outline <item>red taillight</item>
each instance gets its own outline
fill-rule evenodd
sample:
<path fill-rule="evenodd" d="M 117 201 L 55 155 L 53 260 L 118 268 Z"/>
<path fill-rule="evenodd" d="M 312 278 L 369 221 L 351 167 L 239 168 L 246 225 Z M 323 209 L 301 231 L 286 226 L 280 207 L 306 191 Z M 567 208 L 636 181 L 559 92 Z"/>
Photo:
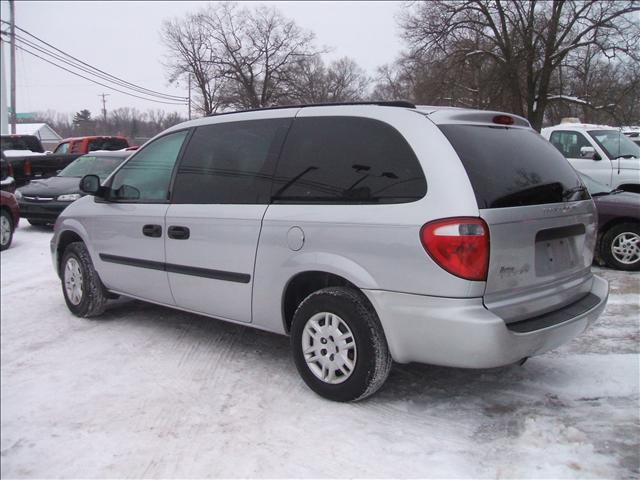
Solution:
<path fill-rule="evenodd" d="M 506 115 L 498 115 L 493 117 L 493 123 L 499 124 L 502 125 L 511 125 L 515 122 L 514 121 L 513 117 Z"/>
<path fill-rule="evenodd" d="M 25 160 L 23 164 L 23 174 L 28 177 L 31 176 L 32 172 L 32 169 L 31 164 L 29 160 Z"/>
<path fill-rule="evenodd" d="M 468 280 L 483 281 L 487 278 L 489 255 L 489 231 L 485 222 L 478 218 L 452 218 L 430 222 L 424 225 L 420 232 L 420 237 L 423 247 L 435 262 L 449 273 Z"/>

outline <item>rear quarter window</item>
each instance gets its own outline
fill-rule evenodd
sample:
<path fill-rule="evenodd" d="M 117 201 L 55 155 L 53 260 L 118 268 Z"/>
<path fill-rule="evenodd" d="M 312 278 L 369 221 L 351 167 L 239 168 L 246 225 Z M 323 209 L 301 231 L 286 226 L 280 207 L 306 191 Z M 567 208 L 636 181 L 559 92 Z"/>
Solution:
<path fill-rule="evenodd" d="M 291 203 L 347 204 L 404 203 L 418 200 L 426 194 L 427 186 L 423 171 L 413 151 L 400 132 L 386 123 L 373 119 L 357 117 L 308 117 L 296 119 L 288 135 L 276 171 L 273 188 L 273 201 Z"/>
<path fill-rule="evenodd" d="M 559 151 L 537 133 L 530 129 L 489 126 L 452 124 L 439 126 L 459 156 L 471 182 L 479 208 L 500 208 L 575 201 L 588 199 L 589 195 L 576 173 Z"/>

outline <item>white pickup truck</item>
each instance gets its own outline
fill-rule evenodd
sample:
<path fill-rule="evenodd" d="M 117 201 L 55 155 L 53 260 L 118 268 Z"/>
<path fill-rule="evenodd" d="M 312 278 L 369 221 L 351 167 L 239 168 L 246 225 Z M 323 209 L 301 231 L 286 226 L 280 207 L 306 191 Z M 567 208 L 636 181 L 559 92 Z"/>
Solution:
<path fill-rule="evenodd" d="M 566 157 L 575 169 L 610 187 L 640 193 L 640 147 L 629 139 L 621 130 L 613 127 L 579 123 L 562 123 L 553 127 L 543 128 L 541 132 L 542 136 L 548 140 Z"/>

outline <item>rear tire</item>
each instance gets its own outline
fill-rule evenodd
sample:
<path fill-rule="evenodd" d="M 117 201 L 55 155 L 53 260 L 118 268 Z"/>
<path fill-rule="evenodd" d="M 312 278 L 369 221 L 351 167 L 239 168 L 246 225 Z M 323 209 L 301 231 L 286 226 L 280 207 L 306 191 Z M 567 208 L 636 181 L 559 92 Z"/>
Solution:
<path fill-rule="evenodd" d="M 88 250 L 83 242 L 73 242 L 67 246 L 62 257 L 61 268 L 62 289 L 66 304 L 73 314 L 80 317 L 91 317 L 100 315 L 104 312 L 107 300 L 107 292 L 93 266 Z"/>
<path fill-rule="evenodd" d="M 628 271 L 635 271 L 640 270 L 640 224 L 628 222 L 616 225 L 605 232 L 600 243 L 600 255 L 606 264 L 611 268 Z"/>
<path fill-rule="evenodd" d="M 376 312 L 364 296 L 359 292 L 349 288 L 339 287 L 329 287 L 311 294 L 302 301 L 294 314 L 291 331 L 291 343 L 295 364 L 305 383 L 315 392 L 321 396 L 330 400 L 345 402 L 363 399 L 375 393 L 387 379 L 392 363 L 385 336 Z"/>
<path fill-rule="evenodd" d="M 14 230 L 13 220 L 9 212 L 3 208 L 0 212 L 0 252 L 7 249 L 11 246 Z"/>

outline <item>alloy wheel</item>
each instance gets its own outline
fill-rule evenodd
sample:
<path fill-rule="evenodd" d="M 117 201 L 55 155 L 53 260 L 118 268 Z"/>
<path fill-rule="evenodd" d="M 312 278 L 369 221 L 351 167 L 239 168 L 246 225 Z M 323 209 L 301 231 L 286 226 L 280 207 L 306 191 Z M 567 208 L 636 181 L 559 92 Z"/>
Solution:
<path fill-rule="evenodd" d="M 0 244 L 3 246 L 7 245 L 11 236 L 11 225 L 9 219 L 4 215 L 0 215 Z"/>
<path fill-rule="evenodd" d="M 626 265 L 634 264 L 640 260 L 640 235 L 633 232 L 623 232 L 616 236 L 611 243 L 611 252 L 614 258 L 619 262 Z"/>

